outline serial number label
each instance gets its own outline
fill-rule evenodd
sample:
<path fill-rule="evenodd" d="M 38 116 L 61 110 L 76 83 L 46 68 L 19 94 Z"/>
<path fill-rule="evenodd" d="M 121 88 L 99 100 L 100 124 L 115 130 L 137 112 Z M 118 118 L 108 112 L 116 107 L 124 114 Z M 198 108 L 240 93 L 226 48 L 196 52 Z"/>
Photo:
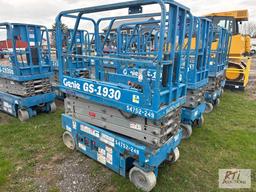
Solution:
<path fill-rule="evenodd" d="M 135 148 L 134 147 L 127 144 L 121 141 L 117 140 L 115 140 L 115 145 L 120 147 L 126 150 L 136 154 L 139 155 L 139 150 Z"/>
<path fill-rule="evenodd" d="M 111 99 L 117 100 L 117 101 L 121 99 L 121 95 L 122 95 L 120 90 L 115 90 L 115 89 L 102 86 L 98 85 L 99 86 L 89 83 L 86 82 L 81 85 L 81 84 L 75 81 L 70 81 L 66 78 L 64 78 L 63 81 L 63 85 L 66 87 L 72 88 L 73 89 L 82 90 L 87 93 L 93 94 L 99 96 Z"/>
<path fill-rule="evenodd" d="M 147 118 L 154 118 L 155 116 L 155 114 L 153 112 L 146 110 L 141 109 L 141 108 L 130 106 L 126 106 L 127 111 L 128 111 L 134 114 L 146 117 Z"/>
<path fill-rule="evenodd" d="M 5 73 L 6 74 L 13 75 L 14 73 L 13 69 L 2 67 L 0 67 L 0 73 Z"/>

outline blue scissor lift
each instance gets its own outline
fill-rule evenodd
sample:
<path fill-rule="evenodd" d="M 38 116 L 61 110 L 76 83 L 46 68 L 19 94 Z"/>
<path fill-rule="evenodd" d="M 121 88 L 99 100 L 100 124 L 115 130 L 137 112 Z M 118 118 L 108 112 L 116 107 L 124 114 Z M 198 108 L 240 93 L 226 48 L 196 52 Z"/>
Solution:
<path fill-rule="evenodd" d="M 65 131 L 63 135 L 64 144 L 71 149 L 76 149 L 101 163 L 123 176 L 129 175 L 130 180 L 139 188 L 145 191 L 150 191 L 156 184 L 156 178 L 158 174 L 158 168 L 166 159 L 174 163 L 179 157 L 178 147 L 182 137 L 182 129 L 180 129 L 180 118 L 181 107 L 186 101 L 187 81 L 186 70 L 189 59 L 189 52 L 193 26 L 186 23 L 188 18 L 193 19 L 189 9 L 184 6 L 173 1 L 143 0 L 141 1 L 132 1 L 60 12 L 56 19 L 57 54 L 59 69 L 60 90 L 66 94 L 65 105 L 65 112 L 62 116 L 62 124 Z M 93 27 L 95 55 L 73 53 L 76 48 L 74 35 L 72 35 L 70 44 L 66 51 L 62 45 L 62 36 L 61 25 L 66 17 L 74 20 L 74 34 L 79 30 L 87 30 L 88 21 Z M 105 16 L 110 12 L 112 16 L 115 10 L 129 8 L 129 15 L 106 17 L 96 20 L 90 14 L 99 14 L 104 11 Z M 160 13 L 142 13 L 143 8 L 154 4 L 160 6 Z M 88 76 L 80 75 L 79 70 L 85 71 Z M 189 46 L 183 47 L 186 38 Z M 78 59 L 83 60 L 82 65 L 78 65 Z M 107 22 L 107 28 L 102 24 Z M 146 19 L 150 17 L 155 19 Z"/>
<path fill-rule="evenodd" d="M 206 108 L 205 112 L 210 113 L 213 109 L 213 107 L 219 105 L 220 101 L 220 97 L 222 96 L 226 80 L 225 77 L 225 72 L 227 67 L 228 61 L 228 56 L 231 42 L 231 36 L 229 31 L 223 28 L 216 26 L 214 26 L 212 34 L 212 42 L 211 55 L 209 63 L 209 81 L 205 95 L 206 104 Z"/>
<path fill-rule="evenodd" d="M 24 121 L 35 115 L 39 112 L 52 112 L 56 110 L 55 99 L 55 95 L 52 91 L 50 80 L 53 70 L 50 55 L 50 50 L 48 32 L 45 27 L 37 25 L 13 23 L 1 23 L 0 26 L 1 37 L 5 39 L 1 43 L 3 57 L 0 60 L 0 110 L 17 117 L 22 121 Z"/>
<path fill-rule="evenodd" d="M 182 107 L 182 123 L 181 125 L 183 129 L 183 138 L 189 138 L 192 133 L 192 128 L 197 127 L 201 127 L 204 121 L 203 114 L 206 106 L 204 96 L 208 82 L 208 69 L 209 59 L 211 47 L 211 33 L 212 25 L 211 21 L 205 18 L 193 17 L 193 31 L 192 42 L 190 52 L 190 58 L 188 76 L 188 82 L 187 99 L 186 104 Z"/>

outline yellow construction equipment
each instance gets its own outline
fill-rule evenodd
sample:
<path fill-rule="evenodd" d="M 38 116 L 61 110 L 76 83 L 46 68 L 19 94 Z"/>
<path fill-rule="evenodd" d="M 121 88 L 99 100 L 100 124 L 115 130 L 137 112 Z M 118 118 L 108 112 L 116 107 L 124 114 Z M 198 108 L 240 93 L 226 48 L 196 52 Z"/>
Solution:
<path fill-rule="evenodd" d="M 226 80 L 227 78 L 226 87 L 228 88 L 245 90 L 244 89 L 247 85 L 249 81 L 249 76 L 251 63 L 250 52 L 250 41 L 251 39 L 249 35 L 244 35 L 240 34 L 239 29 L 239 24 L 245 21 L 248 21 L 248 10 L 238 10 L 234 11 L 222 12 L 208 14 L 207 17 L 212 20 L 214 24 L 218 25 L 227 29 L 232 33 L 232 39 L 230 47 L 229 59 L 229 63 L 228 67 L 226 71 Z"/>

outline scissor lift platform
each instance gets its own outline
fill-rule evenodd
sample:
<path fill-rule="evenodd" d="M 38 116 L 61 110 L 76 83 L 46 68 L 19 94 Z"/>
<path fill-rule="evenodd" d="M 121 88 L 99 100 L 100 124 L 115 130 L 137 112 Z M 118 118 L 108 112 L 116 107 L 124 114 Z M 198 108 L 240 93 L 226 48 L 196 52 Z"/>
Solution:
<path fill-rule="evenodd" d="M 39 112 L 52 112 L 56 110 L 56 106 L 54 102 L 55 98 L 50 81 L 50 79 L 53 74 L 53 70 L 50 53 L 50 43 L 47 28 L 39 25 L 16 23 L 0 23 L 1 32 L 2 38 L 7 38 L 0 45 L 2 57 L 0 59 L 0 110 L 14 116 L 19 118 L 22 122 L 34 116 Z"/>
<path fill-rule="evenodd" d="M 206 113 L 210 113 L 213 109 L 215 105 L 216 106 L 220 104 L 220 98 L 224 92 L 225 82 L 226 84 L 225 72 L 227 68 L 229 51 L 230 47 L 231 35 L 229 31 L 223 28 L 216 26 L 215 27 L 213 31 L 212 40 L 213 41 L 211 49 L 211 57 L 209 65 L 209 82 L 207 86 L 207 90 L 205 94 L 205 99 L 207 103 L 206 108 Z"/>

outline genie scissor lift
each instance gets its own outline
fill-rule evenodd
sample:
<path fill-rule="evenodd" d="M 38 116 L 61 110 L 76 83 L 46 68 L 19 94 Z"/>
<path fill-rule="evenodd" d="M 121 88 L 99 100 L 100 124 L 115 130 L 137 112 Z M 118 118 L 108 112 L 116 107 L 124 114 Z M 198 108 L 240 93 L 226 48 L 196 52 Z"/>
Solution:
<path fill-rule="evenodd" d="M 221 97 L 224 91 L 225 83 L 226 82 L 225 73 L 227 67 L 228 61 L 228 56 L 230 47 L 231 35 L 229 31 L 224 28 L 218 27 L 219 26 L 214 26 L 212 33 L 212 41 L 211 54 L 209 64 L 209 81 L 207 86 L 207 90 L 205 94 L 206 105 L 206 109 L 205 111 L 206 113 L 210 113 L 213 109 L 213 107 L 219 105 L 220 101 L 220 97 Z"/>
<path fill-rule="evenodd" d="M 130 180 L 137 187 L 145 191 L 150 191 L 156 184 L 156 178 L 158 174 L 158 168 L 166 159 L 174 163 L 179 157 L 178 147 L 182 137 L 182 131 L 180 127 L 181 115 L 181 107 L 186 103 L 187 79 L 187 73 L 189 54 L 192 32 L 192 25 L 187 24 L 188 17 L 192 21 L 192 16 L 188 8 L 173 1 L 145 0 L 141 1 L 133 1 L 60 12 L 56 19 L 57 54 L 59 70 L 60 90 L 66 94 L 65 105 L 65 112 L 62 116 L 62 124 L 65 131 L 63 135 L 64 144 L 71 149 L 76 149 L 99 162 L 123 176 L 129 175 Z M 94 38 L 92 43 L 96 54 L 88 54 L 85 46 L 81 47 L 86 50 L 78 53 L 75 41 L 75 33 L 80 30 L 86 30 L 93 34 Z M 73 34 L 67 49 L 62 44 L 63 35 L 61 27 L 65 20 L 73 20 L 74 25 Z M 143 13 L 143 9 L 147 9 L 149 5 L 156 5 L 161 11 L 154 13 Z M 105 17 L 96 20 L 93 15 L 100 15 L 103 11 Z M 129 14 L 124 14 L 124 8 L 129 9 Z M 186 38 L 188 46 L 183 46 Z M 116 10 L 117 16 L 113 16 Z"/>
<path fill-rule="evenodd" d="M 204 96 L 208 82 L 208 75 L 209 59 L 211 47 L 211 31 L 212 25 L 211 21 L 205 18 L 193 17 L 193 27 L 192 40 L 190 52 L 190 58 L 188 74 L 188 81 L 187 100 L 185 104 L 182 109 L 182 123 L 181 125 L 183 129 L 183 138 L 189 138 L 192 133 L 192 128 L 197 127 L 201 127 L 204 122 L 203 114 L 206 106 Z"/>
<path fill-rule="evenodd" d="M 1 38 L 4 38 L 0 45 L 2 49 L 1 53 L 5 56 L 0 59 L 0 110 L 17 117 L 22 121 L 28 120 L 30 117 L 34 116 L 39 112 L 52 112 L 56 110 L 56 106 L 54 102 L 55 98 L 55 95 L 52 91 L 50 80 L 52 73 L 52 65 L 50 57 L 50 50 L 48 32 L 45 27 L 37 25 L 13 23 L 1 23 L 0 26 Z"/>

